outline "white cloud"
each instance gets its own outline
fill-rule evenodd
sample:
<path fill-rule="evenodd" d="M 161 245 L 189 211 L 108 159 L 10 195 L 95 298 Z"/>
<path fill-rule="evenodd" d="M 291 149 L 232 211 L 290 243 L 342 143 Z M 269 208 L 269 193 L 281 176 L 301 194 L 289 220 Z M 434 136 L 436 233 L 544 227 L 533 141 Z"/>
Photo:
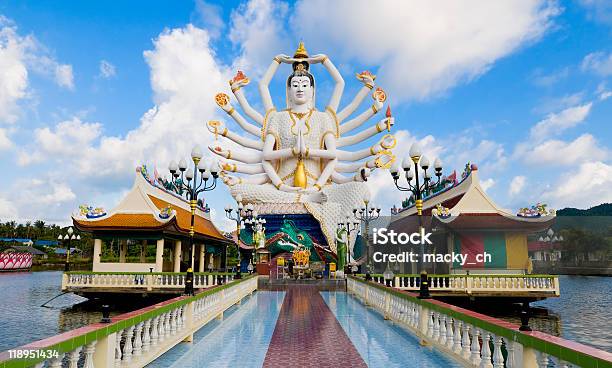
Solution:
<path fill-rule="evenodd" d="M 205 126 L 206 121 L 220 117 L 213 98 L 216 93 L 227 89 L 227 81 L 230 77 L 224 66 L 217 64 L 209 45 L 209 36 L 205 30 L 189 25 L 184 28 L 165 30 L 154 41 L 154 49 L 143 53 L 151 71 L 151 85 L 153 90 L 155 105 L 142 116 L 139 126 L 129 131 L 123 136 L 105 136 L 99 123 L 84 122 L 77 118 L 62 122 L 53 127 L 40 128 L 35 131 L 35 144 L 29 150 L 21 153 L 19 161 L 24 165 L 36 162 L 43 158 L 62 162 L 80 177 L 125 179 L 124 184 L 132 178 L 134 168 L 140 163 L 153 163 L 165 168 L 168 162 L 180 155 L 188 155 L 194 145 L 198 144 L 203 147 L 213 139 Z"/>
<path fill-rule="evenodd" d="M 105 60 L 101 60 L 100 62 L 99 69 L 99 74 L 101 77 L 106 79 L 114 77 L 116 74 L 116 69 L 114 65 L 109 62 Z"/>
<path fill-rule="evenodd" d="M 548 74 L 543 73 L 542 69 L 537 69 L 531 76 L 532 83 L 537 86 L 542 87 L 550 87 L 555 84 L 561 80 L 566 78 L 569 74 L 569 69 L 570 68 L 566 67 Z"/>
<path fill-rule="evenodd" d="M 555 1 L 477 1 L 468 6 L 459 2 L 448 1 L 443 4 L 427 1 L 414 2 L 392 1 L 378 3 L 374 6 L 368 0 L 352 1 L 333 1 L 299 1 L 289 24 L 296 26 L 295 34 L 303 36 L 307 47 L 312 53 L 327 52 L 335 61 L 350 62 L 357 60 L 369 66 L 380 66 L 378 82 L 389 90 L 395 100 L 424 99 L 441 93 L 462 82 L 472 80 L 487 71 L 497 60 L 506 56 L 523 46 L 539 39 L 551 26 L 553 17 L 560 13 L 560 8 Z"/>
<path fill-rule="evenodd" d="M 70 89 L 74 89 L 74 83 L 73 70 L 71 65 L 61 64 L 57 64 L 55 67 L 55 80 L 58 85 L 65 88 Z"/>
<path fill-rule="evenodd" d="M 9 200 L 0 193 L 0 218 L 6 221 L 6 219 L 14 219 L 18 218 L 18 214 L 16 206 Z"/>
<path fill-rule="evenodd" d="M 508 192 L 510 196 L 514 196 L 520 193 L 523 189 L 526 183 L 526 177 L 524 176 L 516 176 L 510 181 Z"/>
<path fill-rule="evenodd" d="M 232 43 L 240 49 L 240 55 L 234 62 L 233 68 L 241 69 L 259 75 L 270 63 L 273 57 L 290 46 L 286 36 L 288 32 L 281 21 L 286 18 L 289 9 L 287 3 L 268 0 L 249 0 L 231 13 L 231 26 L 229 37 Z"/>
<path fill-rule="evenodd" d="M 487 191 L 496 184 L 496 181 L 494 179 L 490 178 L 481 181 L 480 184 L 480 185 L 484 191 Z"/>
<path fill-rule="evenodd" d="M 612 3 L 608 0 L 579 0 L 579 2 L 587 11 L 590 18 L 597 21 L 608 25 L 612 25 Z"/>
<path fill-rule="evenodd" d="M 0 123 L 5 122 L 11 123 L 16 121 L 18 114 L 18 101 L 26 97 L 27 93 L 28 79 L 28 71 L 24 61 L 24 55 L 31 46 L 32 40 L 29 38 L 21 38 L 16 32 L 16 28 L 7 19 L 0 16 Z"/>
<path fill-rule="evenodd" d="M 583 71 L 590 71 L 594 72 L 603 76 L 608 76 L 612 74 L 612 53 L 606 53 L 601 51 L 591 53 L 585 56 L 582 62 L 581 67 Z"/>
<path fill-rule="evenodd" d="M 0 128 L 0 151 L 1 151 L 7 150 L 13 147 L 13 143 L 8 136 L 7 131 L 7 129 Z"/>
<path fill-rule="evenodd" d="M 549 140 L 533 145 L 521 144 L 517 146 L 516 155 L 529 165 L 546 165 L 550 166 L 565 165 L 572 165 L 586 161 L 601 160 L 607 159 L 610 155 L 609 151 L 605 148 L 601 148 L 596 139 L 590 134 L 583 134 L 571 142 L 556 140 Z"/>
<path fill-rule="evenodd" d="M 552 113 L 531 128 L 531 137 L 537 141 L 541 141 L 551 136 L 559 134 L 565 130 L 573 127 L 583 122 L 590 112 L 592 106 L 591 102 L 567 108 L 558 113 Z"/>
<path fill-rule="evenodd" d="M 195 13 L 198 17 L 194 20 L 196 24 L 201 24 L 209 32 L 211 39 L 217 39 L 220 35 L 225 25 L 222 16 L 222 7 L 218 5 L 206 2 L 201 0 L 197 0 L 195 4 Z"/>
<path fill-rule="evenodd" d="M 587 208 L 599 204 L 612 202 L 612 191 L 609 189 L 612 185 L 612 166 L 600 161 L 582 163 L 578 169 L 569 171 L 560 176 L 552 189 L 544 194 L 544 198 L 549 201 L 554 208 L 572 207 L 583 208 Z"/>
<path fill-rule="evenodd" d="M 50 56 L 46 47 L 38 42 L 35 37 L 31 35 L 25 36 L 19 35 L 15 23 L 0 14 L 0 123 L 13 123 L 19 118 L 19 102 L 29 96 L 28 85 L 29 70 L 53 79 L 62 88 L 74 89 L 72 66 L 60 63 Z"/>

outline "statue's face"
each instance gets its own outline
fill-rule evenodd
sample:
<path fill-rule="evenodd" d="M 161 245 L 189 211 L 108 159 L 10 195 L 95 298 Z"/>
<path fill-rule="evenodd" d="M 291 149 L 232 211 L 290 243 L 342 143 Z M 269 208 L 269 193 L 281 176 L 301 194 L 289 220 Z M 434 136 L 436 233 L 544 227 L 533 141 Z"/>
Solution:
<path fill-rule="evenodd" d="M 312 99 L 313 93 L 313 89 L 310 83 L 310 79 L 306 76 L 297 76 L 292 78 L 289 88 L 289 96 L 292 102 L 297 105 L 301 105 L 307 103 Z"/>

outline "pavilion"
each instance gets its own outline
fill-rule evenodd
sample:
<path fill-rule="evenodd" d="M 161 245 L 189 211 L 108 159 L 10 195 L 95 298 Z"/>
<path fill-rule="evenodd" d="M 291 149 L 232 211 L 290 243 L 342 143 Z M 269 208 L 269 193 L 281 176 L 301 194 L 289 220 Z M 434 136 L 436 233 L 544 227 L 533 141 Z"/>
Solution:
<path fill-rule="evenodd" d="M 190 267 L 196 272 L 226 270 L 227 245 L 234 244 L 216 228 L 210 218 L 209 210 L 200 203 L 196 206 L 193 232 L 194 246 L 193 257 L 190 257 L 190 241 L 191 211 L 189 202 L 173 191 L 165 189 L 157 177 L 151 177 L 145 166 L 137 167 L 137 173 L 133 187 L 118 205 L 111 211 L 107 212 L 103 209 L 83 206 L 72 216 L 75 227 L 82 231 L 91 233 L 94 240 L 93 261 L 93 272 L 185 272 Z M 115 255 L 114 259 L 109 262 L 103 260 L 107 254 Z"/>

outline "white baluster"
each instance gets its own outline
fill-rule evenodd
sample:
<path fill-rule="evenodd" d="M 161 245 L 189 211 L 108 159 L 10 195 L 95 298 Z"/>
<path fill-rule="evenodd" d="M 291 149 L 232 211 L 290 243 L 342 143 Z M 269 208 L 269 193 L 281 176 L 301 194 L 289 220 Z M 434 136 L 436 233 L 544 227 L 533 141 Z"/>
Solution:
<path fill-rule="evenodd" d="M 84 368 L 95 368 L 94 365 L 94 361 L 93 356 L 95 352 L 95 346 L 97 341 L 93 341 L 86 345 L 85 346 L 84 352 L 85 356 L 84 363 Z"/>
<path fill-rule="evenodd" d="M 82 349 L 82 347 L 77 347 L 77 348 L 68 353 L 67 352 L 68 358 L 68 367 L 71 368 L 78 368 L 77 364 L 80 358 L 80 353 Z"/>
<path fill-rule="evenodd" d="M 447 330 L 446 325 L 447 316 L 443 315 L 442 315 L 439 321 L 440 323 L 439 334 L 438 341 L 443 347 L 446 343 L 446 338 L 447 338 L 446 334 Z"/>
<path fill-rule="evenodd" d="M 470 341 L 469 332 L 470 326 L 469 324 L 464 322 L 462 328 L 462 343 L 461 341 L 462 349 L 462 356 L 467 360 L 469 360 L 471 355 L 470 348 Z"/>
<path fill-rule="evenodd" d="M 151 338 L 151 334 L 150 330 L 152 319 L 147 319 L 144 323 L 143 329 L 142 350 L 144 352 L 148 352 L 150 348 Z"/>
<path fill-rule="evenodd" d="M 156 346 L 159 340 L 158 326 L 160 321 L 160 316 L 157 316 L 153 318 L 151 325 L 151 339 L 150 343 L 152 347 Z"/>
<path fill-rule="evenodd" d="M 171 311 L 170 312 L 170 334 L 172 335 L 176 335 L 177 331 L 177 310 L 175 309 Z"/>
<path fill-rule="evenodd" d="M 453 336 L 453 332 L 452 319 L 449 315 L 446 320 L 446 347 L 450 350 L 454 349 L 453 348 L 454 343 Z M 456 319 L 454 323 L 457 323 Z"/>
<path fill-rule="evenodd" d="M 474 365 L 478 365 L 481 363 L 480 352 L 479 336 L 480 332 L 474 325 L 471 330 L 471 343 L 470 362 Z"/>
<path fill-rule="evenodd" d="M 116 332 L 116 337 L 115 358 L 115 367 L 120 367 L 121 365 L 122 354 L 121 343 L 122 338 L 124 331 L 125 330 L 120 330 Z"/>
<path fill-rule="evenodd" d="M 569 368 L 570 366 L 568 362 L 564 361 L 559 358 L 553 357 L 550 358 L 554 361 L 555 365 L 555 367 L 565 368 Z"/>
<path fill-rule="evenodd" d="M 549 359 L 549 355 L 543 352 L 539 351 L 537 353 L 537 359 L 538 367 L 540 368 L 544 368 L 548 367 Z"/>
<path fill-rule="evenodd" d="M 461 327 L 463 323 L 463 322 L 455 318 L 454 323 L 454 328 L 453 345 L 452 349 L 457 355 L 461 355 L 462 351 L 462 345 L 461 347 L 462 342 L 461 337 Z"/>
<path fill-rule="evenodd" d="M 34 367 L 37 368 L 43 368 L 45 363 L 45 361 L 37 363 Z"/>
<path fill-rule="evenodd" d="M 64 355 L 64 353 L 59 353 L 59 356 L 55 358 L 52 359 L 49 364 L 49 368 L 62 368 L 62 363 Z"/>
<path fill-rule="evenodd" d="M 142 331 L 144 323 L 142 322 L 141 322 L 136 325 L 135 331 L 134 344 L 133 352 L 133 356 L 138 357 L 142 354 Z"/>
<path fill-rule="evenodd" d="M 516 368 L 515 347 L 515 342 L 508 340 L 506 340 L 506 349 L 508 353 L 506 361 L 506 367 L 509 368 Z"/>
<path fill-rule="evenodd" d="M 132 339 L 134 332 L 134 330 L 135 326 L 131 326 L 126 329 L 125 336 L 125 342 L 123 350 L 123 356 L 122 360 L 127 363 L 131 362 L 132 358 L 132 354 L 133 348 Z"/>
<path fill-rule="evenodd" d="M 440 313 L 436 312 L 434 314 L 433 332 L 432 339 L 435 341 L 437 341 L 439 337 L 439 327 L 440 329 L 439 323 Z"/>
<path fill-rule="evenodd" d="M 427 332 L 427 336 L 433 338 L 434 330 L 434 325 L 433 320 L 435 317 L 434 313 L 430 311 L 429 310 L 428 315 Z"/>
<path fill-rule="evenodd" d="M 489 344 L 491 336 L 489 332 L 485 331 L 483 331 L 482 344 L 481 355 L 482 353 L 482 358 L 480 367 L 483 368 L 492 368 L 493 366 L 491 362 L 491 352 Z"/>
<path fill-rule="evenodd" d="M 493 358 L 492 356 L 493 362 L 493 367 L 496 368 L 504 368 L 504 361 L 502 353 L 502 343 L 503 341 L 501 336 L 498 336 L 492 335 L 494 345 Z"/>

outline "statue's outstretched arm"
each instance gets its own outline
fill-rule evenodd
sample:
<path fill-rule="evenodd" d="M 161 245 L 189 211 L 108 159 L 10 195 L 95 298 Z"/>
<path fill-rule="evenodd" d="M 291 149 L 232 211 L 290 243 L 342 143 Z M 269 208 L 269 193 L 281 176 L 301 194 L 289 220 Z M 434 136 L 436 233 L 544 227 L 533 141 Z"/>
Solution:
<path fill-rule="evenodd" d="M 263 104 L 266 111 L 274 108 L 274 107 L 269 89 L 269 84 L 271 80 L 276 72 L 281 62 L 288 63 L 290 62 L 290 58 L 286 55 L 279 55 L 275 57 L 263 76 L 259 83 L 259 89 Z M 262 122 L 263 124 L 263 117 Z"/>
<path fill-rule="evenodd" d="M 222 158 L 229 159 L 249 164 L 260 163 L 262 160 L 263 155 L 262 152 L 258 151 L 242 149 L 238 150 L 234 150 L 226 149 L 222 144 L 216 143 L 208 147 L 213 153 L 222 157 Z"/>
<path fill-rule="evenodd" d="M 261 137 L 261 129 L 247 122 L 238 111 L 236 111 L 234 107 L 228 102 L 226 105 L 220 106 L 226 113 L 232 117 L 234 121 L 235 121 L 247 132 L 252 134 L 257 137 Z"/>
<path fill-rule="evenodd" d="M 344 80 L 339 72 L 335 66 L 331 61 L 326 55 L 321 54 L 313 56 L 310 60 L 313 63 L 321 62 L 328 72 L 334 81 L 335 85 L 329 102 L 327 107 L 331 109 L 335 112 L 337 111 L 344 88 L 345 84 Z"/>
<path fill-rule="evenodd" d="M 354 151 L 336 150 L 338 159 L 342 161 L 356 161 L 371 156 L 373 156 L 385 150 L 393 149 L 396 144 L 396 140 L 394 136 L 390 134 L 388 134 L 383 137 L 374 145 L 369 148 L 363 149 L 358 151 Z"/>
<path fill-rule="evenodd" d="M 229 186 L 233 186 L 237 184 L 251 184 L 260 185 L 269 182 L 267 174 L 261 174 L 251 175 L 247 177 L 240 177 L 229 175 L 222 171 L 221 177 L 224 183 Z"/>
<path fill-rule="evenodd" d="M 370 168 L 376 168 L 376 159 L 372 159 L 364 162 L 357 162 L 351 163 L 339 162 L 336 166 L 336 170 L 337 172 L 346 173 L 353 173 L 363 167 Z"/>
<path fill-rule="evenodd" d="M 235 77 L 229 82 L 232 91 L 246 115 L 256 122 L 260 125 L 263 125 L 263 116 L 258 112 L 251 107 L 243 93 L 242 88 L 250 83 L 250 80 L 239 70 Z"/>
<path fill-rule="evenodd" d="M 356 173 L 351 177 L 347 177 L 334 171 L 331 175 L 331 178 L 334 183 L 341 184 L 352 182 L 362 182 L 366 181 L 370 174 L 370 169 L 362 168 Z"/>
<path fill-rule="evenodd" d="M 374 86 L 374 79 L 377 77 L 366 71 L 357 75 L 357 79 L 359 79 L 364 85 L 359 91 L 353 100 L 353 101 L 337 114 L 337 117 L 340 122 L 344 121 L 347 117 L 351 115 L 362 102 L 364 98 L 368 95 L 368 93 Z"/>
<path fill-rule="evenodd" d="M 364 123 L 380 111 L 383 107 L 383 103 L 379 101 L 375 100 L 372 106 L 353 119 L 350 120 L 345 123 L 340 125 L 339 129 L 341 135 L 342 135 L 361 126 Z"/>
<path fill-rule="evenodd" d="M 361 142 L 385 130 L 391 131 L 390 130 L 394 123 L 394 117 L 383 119 L 373 126 L 356 134 L 351 136 L 341 137 L 338 141 L 337 146 L 340 147 L 353 145 Z"/>
<path fill-rule="evenodd" d="M 221 161 L 221 166 L 224 171 L 229 172 L 236 172 L 244 174 L 256 174 L 265 173 L 261 163 L 259 164 L 247 164 L 237 163 L 233 162 Z"/>
<path fill-rule="evenodd" d="M 245 147 L 254 149 L 262 151 L 263 145 L 261 141 L 257 141 L 247 138 L 241 136 L 228 130 L 222 122 L 216 121 L 209 121 L 207 125 L 209 131 L 215 134 L 218 134 L 231 140 Z"/>

